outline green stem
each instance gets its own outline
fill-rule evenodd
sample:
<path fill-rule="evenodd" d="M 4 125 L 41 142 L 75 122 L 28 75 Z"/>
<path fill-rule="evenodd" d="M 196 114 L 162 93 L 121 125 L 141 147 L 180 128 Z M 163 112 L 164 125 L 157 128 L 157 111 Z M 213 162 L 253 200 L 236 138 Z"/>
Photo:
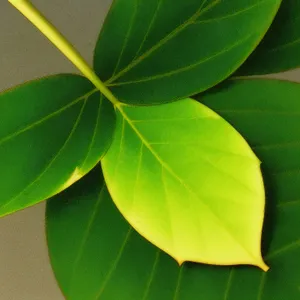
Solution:
<path fill-rule="evenodd" d="M 15 7 L 31 22 L 62 52 L 82 73 L 86 77 L 90 80 L 109 101 L 115 105 L 119 104 L 119 102 L 109 89 L 105 85 L 99 78 L 84 59 L 79 53 L 72 45 L 37 9 L 31 4 L 29 0 L 7 0 Z"/>

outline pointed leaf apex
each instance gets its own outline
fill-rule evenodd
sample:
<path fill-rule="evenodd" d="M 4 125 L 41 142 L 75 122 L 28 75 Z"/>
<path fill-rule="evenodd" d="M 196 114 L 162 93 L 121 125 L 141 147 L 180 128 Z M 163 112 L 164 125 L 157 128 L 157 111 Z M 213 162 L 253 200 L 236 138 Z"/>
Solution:
<path fill-rule="evenodd" d="M 264 262 L 265 261 L 261 258 L 256 265 L 257 266 L 265 272 L 266 272 L 271 268 Z"/>
<path fill-rule="evenodd" d="M 176 262 L 178 263 L 179 267 L 181 267 L 185 261 L 186 260 L 180 259 L 176 259 L 175 257 Z"/>

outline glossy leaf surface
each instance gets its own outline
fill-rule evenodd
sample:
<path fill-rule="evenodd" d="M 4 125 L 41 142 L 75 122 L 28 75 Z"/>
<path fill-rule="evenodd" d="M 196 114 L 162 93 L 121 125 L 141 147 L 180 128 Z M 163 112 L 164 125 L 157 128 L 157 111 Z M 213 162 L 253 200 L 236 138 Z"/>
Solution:
<path fill-rule="evenodd" d="M 103 170 L 108 189 L 119 210 L 136 230 L 154 244 L 175 258 L 180 264 L 187 261 L 226 265 L 237 264 L 253 264 L 265 268 L 261 257 L 260 244 L 265 202 L 263 184 L 259 161 L 245 141 L 225 120 L 201 104 L 191 99 L 183 100 L 157 106 L 134 106 L 122 105 L 118 106 L 116 132 L 111 146 L 102 162 Z"/>
<path fill-rule="evenodd" d="M 74 75 L 58 75 L 30 82 L 0 94 L 0 162 L 1 166 L 0 171 L 1 184 L 0 215 L 4 215 L 34 204 L 55 194 L 69 186 L 93 168 L 106 151 L 110 143 L 114 127 L 114 114 L 113 107 L 95 89 L 89 81 L 82 77 Z"/>
<path fill-rule="evenodd" d="M 241 68 L 238 72 L 239 75 L 255 75 L 275 73 L 281 72 L 300 67 L 300 0 L 283 0 L 279 11 L 270 29 L 260 45 L 249 58 L 245 64 Z"/>
<path fill-rule="evenodd" d="M 275 81 L 237 81 L 213 94 L 206 95 L 201 100 L 226 118 L 241 132 L 254 148 L 259 157 L 263 161 L 264 177 L 267 189 L 267 221 L 264 228 L 263 242 L 266 259 L 271 268 L 266 274 L 257 268 L 241 267 L 218 267 L 189 263 L 185 263 L 180 269 L 174 260 L 147 242 L 128 226 L 114 206 L 103 184 L 100 168 L 95 170 L 70 188 L 47 203 L 47 229 L 49 250 L 53 268 L 59 283 L 67 298 L 71 300 L 109 300 L 113 299 L 128 300 L 155 300 L 159 299 L 170 300 L 251 300 L 255 299 L 266 300 L 298 299 L 300 295 L 299 287 L 300 273 L 300 229 L 300 204 L 298 200 L 300 191 L 300 177 L 298 171 L 300 167 L 300 117 L 300 105 L 299 101 L 300 85 Z M 255 99 L 250 92 L 254 89 L 260 89 Z"/>
<path fill-rule="evenodd" d="M 282 0 L 187 0 L 183 1 L 165 0 L 142 1 L 132 0 L 115 0 L 113 3 L 100 35 L 95 52 L 94 68 L 102 80 L 104 80 L 118 98 L 125 103 L 142 103 L 149 104 L 166 102 L 190 96 L 213 86 L 227 77 L 241 65 L 258 44 L 269 27 Z"/>

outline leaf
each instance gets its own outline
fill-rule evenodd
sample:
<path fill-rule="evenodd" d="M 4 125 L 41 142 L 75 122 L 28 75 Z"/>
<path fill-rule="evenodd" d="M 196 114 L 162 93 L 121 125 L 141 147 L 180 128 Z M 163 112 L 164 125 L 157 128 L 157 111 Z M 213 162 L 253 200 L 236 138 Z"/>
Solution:
<path fill-rule="evenodd" d="M 118 208 L 132 226 L 143 236 L 176 259 L 180 264 L 186 261 L 204 262 L 211 264 L 252 264 L 266 268 L 262 260 L 260 250 L 261 232 L 264 214 L 264 189 L 260 169 L 260 163 L 242 137 L 226 122 L 216 114 L 201 104 L 191 99 L 187 99 L 158 106 L 134 106 L 118 105 L 116 132 L 111 146 L 102 162 L 104 176 L 111 195 Z M 222 251 L 219 245 L 224 245 Z"/>
<path fill-rule="evenodd" d="M 258 48 L 250 57 L 237 73 L 239 75 L 255 75 L 277 73 L 300 67 L 300 19 L 300 0 L 283 0 L 278 14 L 268 33 Z"/>
<path fill-rule="evenodd" d="M 113 108 L 108 101 L 104 100 L 88 80 L 82 77 L 74 75 L 57 75 L 29 82 L 0 94 L 0 153 L 1 165 L 0 172 L 1 184 L 0 215 L 4 215 L 32 205 L 53 195 L 68 187 L 94 167 L 106 151 L 110 143 L 114 125 L 114 113 Z"/>
<path fill-rule="evenodd" d="M 158 250 L 134 231 L 123 218 L 114 205 L 105 186 L 100 166 L 98 166 L 90 173 L 70 188 L 48 201 L 46 213 L 47 237 L 51 262 L 60 286 L 67 299 L 75 300 L 106 299 L 139 300 L 143 299 L 144 290 L 150 282 L 152 265 L 159 255 L 165 257 L 171 266 L 175 267 L 175 272 L 178 268 L 176 262 Z M 170 274 L 170 278 L 176 278 L 176 274 Z M 131 286 L 132 280 L 139 284 Z M 124 270 L 129 272 L 123 274 Z"/>
<path fill-rule="evenodd" d="M 174 100 L 181 99 L 205 90 L 215 85 L 229 76 L 244 62 L 260 41 L 270 25 L 282 0 L 187 0 L 183 1 L 165 0 L 140 1 L 136 0 L 115 0 L 113 3 L 100 35 L 95 52 L 94 67 L 99 76 L 122 102 L 133 104 L 139 103 L 149 104 L 167 102 Z"/>
<path fill-rule="evenodd" d="M 266 274 L 257 268 L 241 267 L 219 267 L 188 263 L 179 268 L 176 262 L 163 252 L 158 250 L 131 229 L 115 208 L 103 184 L 100 168 L 96 169 L 70 188 L 49 201 L 47 207 L 47 231 L 49 251 L 53 268 L 57 279 L 68 300 L 109 300 L 113 299 L 132 300 L 253 300 L 295 300 L 299 298 L 300 260 L 300 204 L 299 200 L 300 184 L 300 135 L 299 100 L 300 88 L 298 84 L 276 81 L 254 81 L 234 81 L 213 93 L 201 96 L 203 101 L 229 120 L 248 140 L 263 162 L 264 178 L 267 190 L 267 206 L 263 240 L 265 256 L 271 268 Z M 259 90 L 257 97 L 253 97 L 253 90 Z"/>

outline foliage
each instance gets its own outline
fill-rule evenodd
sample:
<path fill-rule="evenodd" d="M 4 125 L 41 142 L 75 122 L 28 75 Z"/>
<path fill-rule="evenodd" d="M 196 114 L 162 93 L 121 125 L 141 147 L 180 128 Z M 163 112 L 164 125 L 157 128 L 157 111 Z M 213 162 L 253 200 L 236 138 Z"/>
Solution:
<path fill-rule="evenodd" d="M 285 71 L 299 66 L 299 28 L 300 0 L 217 0 L 189 0 L 185 1 L 161 0 L 114 0 L 96 45 L 93 71 L 57 30 L 26 0 L 9 0 L 80 69 L 86 78 L 77 75 L 61 74 L 29 82 L 0 94 L 0 125 L 1 183 L 0 215 L 5 215 L 47 199 L 46 225 L 50 259 L 58 282 L 67 299 L 174 300 L 217 300 L 254 299 L 267 300 L 298 299 L 299 293 L 300 264 L 298 260 L 300 235 L 299 228 L 299 108 L 300 84 L 274 80 L 252 79 L 245 76 Z"/>

